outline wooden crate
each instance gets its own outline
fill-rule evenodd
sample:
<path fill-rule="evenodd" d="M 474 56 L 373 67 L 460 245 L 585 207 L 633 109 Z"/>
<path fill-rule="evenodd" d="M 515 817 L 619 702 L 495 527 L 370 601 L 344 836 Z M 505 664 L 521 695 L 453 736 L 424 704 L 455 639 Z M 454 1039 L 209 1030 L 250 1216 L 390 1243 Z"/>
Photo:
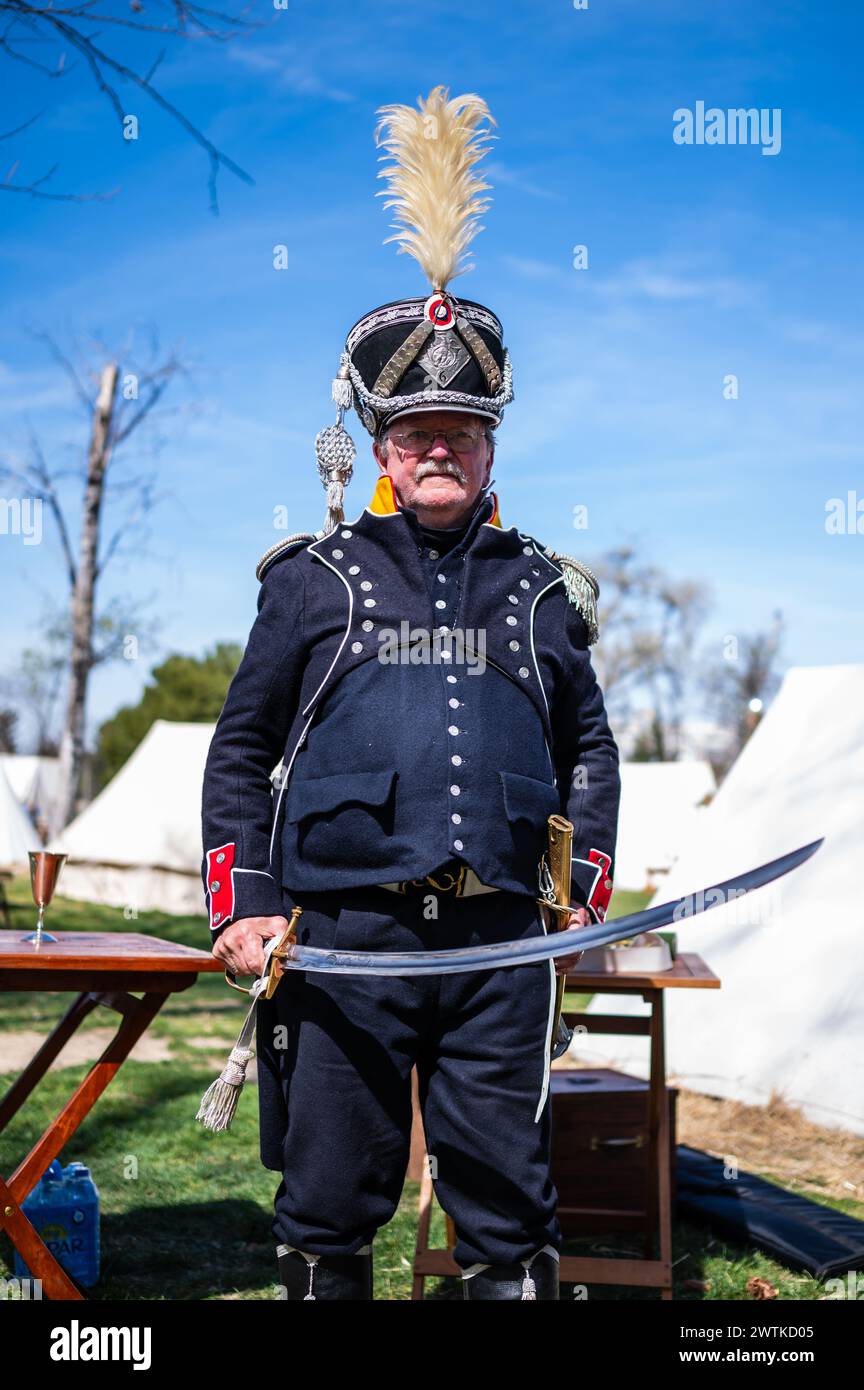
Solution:
<path fill-rule="evenodd" d="M 623 1231 L 646 1231 L 646 1198 L 650 1180 L 656 1190 L 656 1173 L 649 1176 L 648 1081 L 609 1069 L 553 1068 L 550 1075 L 552 1123 L 552 1177 L 559 1196 L 558 1215 L 564 1236 L 573 1237 Z M 675 1206 L 675 1113 L 677 1089 L 665 1087 L 669 1105 L 672 1202 Z"/>

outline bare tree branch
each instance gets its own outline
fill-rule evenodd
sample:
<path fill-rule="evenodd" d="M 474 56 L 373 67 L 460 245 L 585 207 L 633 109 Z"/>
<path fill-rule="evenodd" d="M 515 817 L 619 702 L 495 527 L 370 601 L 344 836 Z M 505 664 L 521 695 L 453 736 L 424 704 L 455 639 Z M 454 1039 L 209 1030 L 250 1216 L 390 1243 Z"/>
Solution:
<path fill-rule="evenodd" d="M 44 109 L 31 117 L 21 125 L 9 131 L 0 134 L 0 142 L 9 139 L 19 134 L 30 127 L 46 113 Z"/>
<path fill-rule="evenodd" d="M 225 168 L 250 186 L 255 180 L 229 156 L 221 151 L 186 115 L 153 85 L 153 78 L 168 50 L 162 49 L 141 75 L 97 45 L 98 32 L 88 26 L 101 25 L 193 41 L 205 39 L 222 44 L 258 27 L 260 23 L 182 0 L 168 4 L 171 19 L 159 25 L 142 19 L 93 11 L 88 1 L 62 6 L 32 4 L 30 0 L 0 0 L 0 12 L 6 11 L 12 17 L 0 40 L 0 50 L 13 60 L 22 62 L 52 78 L 65 74 L 64 53 L 57 68 L 52 71 L 16 47 L 22 40 L 13 34 L 17 25 L 26 28 L 36 41 L 63 41 L 81 57 L 96 87 L 121 123 L 128 114 L 111 78 L 129 81 L 165 112 L 206 152 L 209 163 L 208 185 L 211 211 L 218 213 L 216 186 L 220 169 Z M 56 171 L 56 166 L 29 184 L 0 183 L 0 190 L 60 201 L 103 201 L 115 196 L 116 191 L 89 194 L 57 193 L 45 190 L 44 186 Z M 39 119 L 35 117 L 0 140 L 12 137 Z M 130 0 L 134 14 L 137 0 Z"/>
<path fill-rule="evenodd" d="M 30 336 L 43 344 L 57 363 L 66 373 L 85 412 L 88 416 L 92 413 L 93 405 L 93 395 L 85 387 L 75 366 L 62 350 L 54 338 L 48 333 L 43 330 L 30 330 Z"/>
<path fill-rule="evenodd" d="M 152 382 L 149 396 L 131 417 L 128 422 L 116 428 L 112 438 L 112 444 L 116 446 L 124 442 L 153 410 L 166 391 L 174 376 L 178 374 L 180 367 L 172 366 L 165 374 L 161 380 Z"/>
<path fill-rule="evenodd" d="M 99 351 L 98 392 L 87 392 L 83 373 L 47 332 L 33 334 L 45 346 L 70 383 L 78 403 L 87 408 L 89 431 L 86 466 L 82 472 L 79 535 L 74 543 L 65 519 L 57 484 L 69 469 L 52 470 L 34 433 L 30 432 L 30 460 L 23 468 L 12 462 L 0 467 L 0 477 L 10 477 L 48 505 L 56 521 L 69 584 L 69 613 L 64 626 L 68 693 L 60 752 L 60 788 L 57 806 L 51 809 L 52 831 L 56 831 L 74 814 L 85 760 L 85 722 L 87 693 L 93 668 L 119 654 L 130 630 L 114 600 L 97 612 L 97 591 L 107 566 L 115 560 L 164 496 L 156 493 L 154 478 L 141 476 L 126 479 L 116 476 L 116 451 L 153 418 L 169 384 L 186 370 L 175 353 L 137 373 L 134 402 L 123 401 L 118 352 Z M 129 499 L 125 514 L 105 541 L 102 534 L 109 519 L 110 502 L 120 494 Z"/>
<path fill-rule="evenodd" d="M 115 530 L 103 550 L 96 568 L 96 577 L 100 578 L 111 559 L 122 552 L 121 545 L 134 531 L 140 527 L 145 517 L 151 513 L 164 499 L 167 494 L 154 494 L 152 480 L 139 488 L 136 507 L 126 515 L 123 521 Z"/>
<path fill-rule="evenodd" d="M 31 431 L 30 444 L 36 460 L 33 470 L 41 485 L 43 492 L 56 523 L 66 564 L 70 587 L 74 588 L 77 578 L 77 566 L 64 514 L 56 490 L 56 479 L 52 479 L 39 442 L 35 435 Z"/>
<path fill-rule="evenodd" d="M 54 174 L 59 166 L 55 166 L 31 185 L 18 185 L 7 182 L 0 183 L 0 192 L 8 192 L 28 195 L 45 200 L 56 201 L 76 202 L 109 201 L 119 192 L 119 188 L 104 193 L 80 194 L 46 192 L 40 186 Z"/>

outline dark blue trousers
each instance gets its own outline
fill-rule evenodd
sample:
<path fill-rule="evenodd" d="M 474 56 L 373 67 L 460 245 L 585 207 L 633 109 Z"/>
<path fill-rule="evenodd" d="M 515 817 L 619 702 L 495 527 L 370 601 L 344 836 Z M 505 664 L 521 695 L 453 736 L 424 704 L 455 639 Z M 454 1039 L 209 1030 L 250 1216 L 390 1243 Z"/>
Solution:
<path fill-rule="evenodd" d="M 259 1002 L 257 1034 L 262 1163 L 284 1174 L 276 1196 L 272 1231 L 278 1243 L 316 1254 L 352 1254 L 371 1241 L 397 1210 L 408 1162 L 412 1122 L 411 1069 L 416 1064 L 429 1159 L 437 1200 L 454 1221 L 457 1240 L 453 1258 L 464 1269 L 475 1263 L 509 1263 L 528 1257 L 547 1244 L 560 1249 L 556 1191 L 550 1177 L 549 1041 L 555 988 L 554 966 L 544 963 L 435 977 L 390 979 L 287 972 L 270 1002 Z M 364 950 L 439 949 L 544 935 L 539 906 L 528 896 L 501 891 L 458 899 L 444 893 L 409 897 L 375 887 L 295 895 L 302 909 L 297 939 L 312 946 Z M 285 891 L 286 916 L 296 901 Z"/>

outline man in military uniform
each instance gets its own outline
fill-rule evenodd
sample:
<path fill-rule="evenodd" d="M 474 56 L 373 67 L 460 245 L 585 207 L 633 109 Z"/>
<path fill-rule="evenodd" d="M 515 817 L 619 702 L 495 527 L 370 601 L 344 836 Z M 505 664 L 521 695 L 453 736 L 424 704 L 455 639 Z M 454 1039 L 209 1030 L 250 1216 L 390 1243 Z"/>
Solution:
<path fill-rule="evenodd" d="M 210 745 L 203 792 L 204 880 L 216 955 L 235 973 L 262 973 L 264 941 L 285 930 L 291 907 L 302 906 L 298 939 L 327 949 L 435 950 L 543 935 L 548 929 L 537 882 L 550 813 L 573 821 L 573 925 L 603 919 L 612 885 L 619 790 L 618 756 L 588 652 L 596 636 L 596 583 L 588 570 L 503 521 L 490 482 L 496 430 L 513 389 L 500 321 L 489 309 L 448 292 L 459 228 L 427 225 L 412 178 L 435 190 L 461 147 L 460 225 L 481 208 L 475 174 L 487 109 L 477 96 L 454 98 L 438 87 L 418 107 L 385 107 L 383 143 L 396 163 L 387 171 L 410 247 L 430 276 L 432 295 L 389 303 L 363 316 L 349 332 L 336 383 L 337 423 L 318 435 L 319 467 L 329 495 L 325 528 L 272 546 L 259 565 L 259 612 Z M 549 1069 L 557 964 L 551 962 L 415 979 L 286 972 L 271 1001 L 258 1000 L 257 1039 L 262 1162 L 281 1174 L 273 1225 L 281 1281 L 289 1298 L 371 1299 L 373 1236 L 395 1213 L 405 1177 L 412 1124 L 411 1073 L 415 1065 L 435 1194 L 453 1220 L 465 1298 L 557 1299 L 560 1234 L 550 1173 Z M 368 506 L 346 523 L 341 499 L 354 452 L 341 418 L 353 404 L 371 436 L 380 475 Z"/>

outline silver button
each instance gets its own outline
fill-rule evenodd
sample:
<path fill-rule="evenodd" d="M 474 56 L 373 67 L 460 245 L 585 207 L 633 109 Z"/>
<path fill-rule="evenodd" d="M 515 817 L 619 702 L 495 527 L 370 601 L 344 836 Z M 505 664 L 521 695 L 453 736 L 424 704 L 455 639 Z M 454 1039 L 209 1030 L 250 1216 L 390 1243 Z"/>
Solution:
<path fill-rule="evenodd" d="M 371 590 L 373 586 L 370 581 L 363 581 L 360 585 L 361 591 L 367 591 Z"/>
<path fill-rule="evenodd" d="M 528 555 L 533 554 L 533 547 L 529 545 L 525 545 L 523 548 L 523 554 Z"/>
<path fill-rule="evenodd" d="M 374 625 L 371 619 L 367 619 L 362 622 L 361 626 L 363 630 L 368 632 L 373 630 Z"/>
<path fill-rule="evenodd" d="M 518 674 L 523 678 L 527 678 L 530 675 L 529 668 L 523 666 L 519 668 Z"/>
<path fill-rule="evenodd" d="M 455 849 L 461 851 L 464 847 L 461 839 L 455 839 L 453 843 Z"/>
<path fill-rule="evenodd" d="M 452 659 L 452 652 L 443 649 L 440 653 L 441 661 L 448 661 Z"/>
<path fill-rule="evenodd" d="M 458 755 L 453 755 L 451 758 L 451 763 L 455 766 L 461 766 L 462 762 L 462 758 Z"/>
<path fill-rule="evenodd" d="M 225 861 L 225 856 L 224 852 L 219 852 L 216 857 L 216 862 L 220 864 Z"/>
<path fill-rule="evenodd" d="M 451 816 L 452 823 L 457 824 L 461 824 L 462 817 L 457 813 L 453 813 Z"/>
<path fill-rule="evenodd" d="M 354 566 L 349 567 L 349 574 L 354 575 L 358 574 L 360 571 L 360 567 L 356 565 L 352 565 Z"/>
<path fill-rule="evenodd" d="M 447 605 L 446 601 L 442 599 L 435 602 L 435 608 L 441 610 L 446 609 Z"/>
<path fill-rule="evenodd" d="M 519 604 L 519 600 L 517 596 L 513 594 L 508 594 L 508 601 L 515 605 Z"/>
<path fill-rule="evenodd" d="M 345 529 L 341 531 L 341 538 L 346 539 L 351 538 L 353 534 L 350 529 Z"/>
<path fill-rule="evenodd" d="M 448 733 L 452 736 L 458 735 L 460 731 L 458 727 L 454 725 L 450 725 L 448 728 Z"/>
<path fill-rule="evenodd" d="M 221 884 L 219 880 L 215 880 L 210 883 L 210 888 L 212 892 L 217 892 L 221 889 Z"/>
<path fill-rule="evenodd" d="M 332 557 L 338 559 L 344 558 L 343 557 L 344 552 L 340 549 L 334 549 L 332 552 Z"/>
<path fill-rule="evenodd" d="M 215 913 L 213 918 L 214 924 L 218 923 L 221 919 L 222 915 L 220 912 Z"/>
<path fill-rule="evenodd" d="M 508 615 L 505 620 L 507 624 L 512 626 L 517 625 L 518 619 L 514 616 Z"/>
<path fill-rule="evenodd" d="M 429 557 L 433 559 L 439 558 L 439 552 L 434 549 L 430 549 L 428 553 Z"/>
<path fill-rule="evenodd" d="M 442 583 L 446 582 L 446 575 L 439 573 L 437 576 L 438 582 L 442 582 Z"/>
<path fill-rule="evenodd" d="M 520 587 L 524 589 L 530 589 L 530 582 L 526 579 L 520 579 Z"/>
<path fill-rule="evenodd" d="M 436 635 L 447 636 L 450 632 L 450 628 L 446 625 L 441 625 L 436 631 Z"/>
<path fill-rule="evenodd" d="M 364 600 L 364 606 L 368 608 L 376 606 L 376 602 L 374 599 L 368 598 Z"/>
<path fill-rule="evenodd" d="M 352 643 L 351 649 L 353 653 L 358 654 L 363 651 L 363 645 L 360 641 Z"/>
<path fill-rule="evenodd" d="M 459 795 L 461 790 L 459 786 L 455 784 L 451 784 L 449 790 L 452 795 Z"/>
<path fill-rule="evenodd" d="M 459 708 L 460 702 L 456 697 L 451 697 L 448 701 L 449 708 Z"/>
<path fill-rule="evenodd" d="M 539 576 L 540 572 L 539 568 L 533 566 L 531 571 L 534 576 Z"/>
<path fill-rule="evenodd" d="M 456 683 L 457 678 L 451 674 L 447 674 L 446 680 L 450 683 Z"/>
<path fill-rule="evenodd" d="M 515 651 L 520 650 L 520 644 L 517 640 L 513 640 L 508 643 L 510 650 Z"/>

